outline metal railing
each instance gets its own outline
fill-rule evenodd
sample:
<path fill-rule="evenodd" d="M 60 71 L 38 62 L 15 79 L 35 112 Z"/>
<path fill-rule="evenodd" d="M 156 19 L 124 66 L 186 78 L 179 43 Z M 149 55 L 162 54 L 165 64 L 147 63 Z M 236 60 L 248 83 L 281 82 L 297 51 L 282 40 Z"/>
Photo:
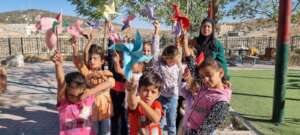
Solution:
<path fill-rule="evenodd" d="M 0 58 L 5 58 L 5 57 L 17 54 L 24 54 L 22 55 L 31 54 L 37 54 L 35 55 L 44 54 L 50 54 L 52 53 L 46 46 L 44 37 L 27 37 L 25 38 L 22 37 L 18 38 L 0 38 Z M 254 47 L 258 49 L 260 54 L 264 54 L 266 48 L 276 48 L 276 37 L 249 37 L 245 38 L 233 37 L 224 37 L 218 39 L 223 43 L 225 50 L 232 49 L 241 47 L 245 47 L 249 48 Z M 69 55 L 71 55 L 72 49 L 68 38 L 59 37 L 59 42 L 58 49 L 63 53 Z M 291 37 L 290 44 L 290 50 L 292 51 L 296 49 L 296 48 L 300 48 L 300 36 L 293 36 L 295 37 Z M 88 42 L 85 38 L 80 38 L 78 42 L 80 51 L 83 50 L 83 46 Z M 95 44 L 103 45 L 104 40 L 102 39 L 104 38 L 96 38 L 94 41 Z M 173 42 L 173 39 L 165 39 L 166 45 L 171 44 L 168 42 Z"/>

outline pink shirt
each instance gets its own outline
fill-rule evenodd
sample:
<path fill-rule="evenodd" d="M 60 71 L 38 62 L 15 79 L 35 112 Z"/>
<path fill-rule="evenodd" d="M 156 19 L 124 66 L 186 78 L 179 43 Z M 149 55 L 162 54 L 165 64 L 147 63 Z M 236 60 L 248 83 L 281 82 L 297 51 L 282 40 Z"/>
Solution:
<path fill-rule="evenodd" d="M 227 88 L 223 90 L 215 89 L 207 88 L 209 89 L 200 89 L 198 93 L 194 100 L 194 102 L 191 109 L 189 110 L 187 110 L 187 122 L 185 126 L 188 128 L 192 129 L 196 129 L 201 125 L 208 115 L 212 109 L 213 106 L 218 102 L 222 101 L 229 102 L 231 98 L 231 94 L 232 92 L 231 90 Z"/>
<path fill-rule="evenodd" d="M 92 123 L 91 114 L 92 106 L 95 100 L 94 96 L 90 96 L 84 100 L 74 104 L 72 104 L 65 100 L 59 103 L 58 102 L 57 108 L 59 113 L 60 129 L 60 135 L 95 135 L 95 133 L 92 128 Z"/>

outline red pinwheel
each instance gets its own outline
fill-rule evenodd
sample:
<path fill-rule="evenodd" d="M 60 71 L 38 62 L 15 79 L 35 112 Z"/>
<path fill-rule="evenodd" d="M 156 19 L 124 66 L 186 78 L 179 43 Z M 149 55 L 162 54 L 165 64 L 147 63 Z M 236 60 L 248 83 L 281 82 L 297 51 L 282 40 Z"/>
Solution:
<path fill-rule="evenodd" d="M 125 19 L 123 21 L 124 25 L 122 27 L 121 31 L 125 30 L 126 28 L 130 27 L 130 22 L 136 17 L 134 15 L 130 15 Z"/>
<path fill-rule="evenodd" d="M 190 22 L 189 23 L 189 18 L 186 16 L 182 15 L 182 14 L 180 10 L 178 5 L 174 3 L 175 4 L 172 4 L 173 9 L 174 13 L 173 17 L 172 15 L 172 20 L 173 20 L 180 23 L 183 29 L 185 29 L 187 31 L 189 30 Z"/>

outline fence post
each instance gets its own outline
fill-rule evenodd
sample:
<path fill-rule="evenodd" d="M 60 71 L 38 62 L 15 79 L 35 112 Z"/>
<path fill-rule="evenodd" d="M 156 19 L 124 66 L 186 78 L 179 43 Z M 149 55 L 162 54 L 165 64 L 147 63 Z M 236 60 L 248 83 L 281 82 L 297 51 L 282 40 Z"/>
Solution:
<path fill-rule="evenodd" d="M 269 37 L 268 48 L 271 48 L 271 45 L 272 37 Z"/>
<path fill-rule="evenodd" d="M 21 37 L 21 47 L 22 55 L 24 55 L 24 48 L 23 41 L 23 37 Z"/>
<path fill-rule="evenodd" d="M 291 44 L 290 42 L 291 48 L 291 52 L 295 51 L 294 50 L 294 37 L 291 37 Z"/>
<path fill-rule="evenodd" d="M 10 57 L 12 53 L 11 46 L 11 38 L 8 38 L 8 42 L 9 52 Z"/>
<path fill-rule="evenodd" d="M 36 36 L 36 41 L 37 51 L 38 55 L 40 53 L 39 50 L 39 45 L 38 38 Z"/>

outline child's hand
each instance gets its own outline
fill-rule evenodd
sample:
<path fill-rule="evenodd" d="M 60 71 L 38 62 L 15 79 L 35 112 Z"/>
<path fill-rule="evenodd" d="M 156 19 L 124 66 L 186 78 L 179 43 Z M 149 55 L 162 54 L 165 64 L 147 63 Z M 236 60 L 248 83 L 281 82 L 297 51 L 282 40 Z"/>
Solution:
<path fill-rule="evenodd" d="M 77 40 L 74 36 L 70 39 L 71 45 L 72 47 L 74 52 L 78 52 L 79 50 L 79 48 L 77 44 Z"/>
<path fill-rule="evenodd" d="M 129 81 L 125 83 L 125 87 L 128 92 L 132 92 L 136 90 L 137 88 L 137 80 L 135 78 L 131 78 L 130 81 Z"/>
<path fill-rule="evenodd" d="M 188 68 L 187 66 L 184 71 L 183 76 L 182 76 L 185 81 L 188 82 L 192 80 L 192 77 L 189 69 Z"/>
<path fill-rule="evenodd" d="M 53 61 L 54 64 L 62 64 L 63 59 L 61 53 L 57 50 L 55 50 L 55 52 L 53 56 L 52 55 L 50 59 Z"/>
<path fill-rule="evenodd" d="M 159 21 L 156 20 L 152 23 L 155 29 L 158 30 L 160 29 L 160 25 Z"/>
<path fill-rule="evenodd" d="M 113 55 L 113 59 L 115 63 L 120 62 L 120 57 L 118 53 L 116 52 L 114 52 Z"/>
<path fill-rule="evenodd" d="M 88 91 L 90 91 L 88 89 L 84 91 L 80 97 L 81 101 L 82 100 L 86 99 L 89 95 Z"/>

